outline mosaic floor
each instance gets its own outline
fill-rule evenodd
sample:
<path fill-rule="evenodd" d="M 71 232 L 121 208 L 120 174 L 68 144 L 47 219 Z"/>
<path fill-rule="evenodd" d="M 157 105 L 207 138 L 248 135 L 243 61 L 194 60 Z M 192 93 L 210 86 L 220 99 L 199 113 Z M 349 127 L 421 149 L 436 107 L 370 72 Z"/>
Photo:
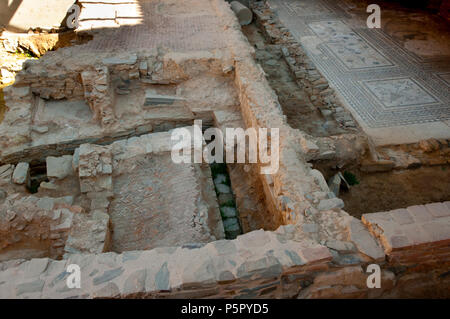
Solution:
<path fill-rule="evenodd" d="M 432 138 L 450 138 L 450 28 L 443 19 L 425 12 L 402 9 L 389 4 L 380 3 L 382 29 L 369 29 L 366 24 L 367 16 L 366 9 L 369 2 L 350 0 L 269 0 L 270 5 L 297 40 L 301 42 L 308 54 L 333 87 L 337 89 L 346 105 L 366 132 L 378 145 L 416 142 L 421 139 Z"/>

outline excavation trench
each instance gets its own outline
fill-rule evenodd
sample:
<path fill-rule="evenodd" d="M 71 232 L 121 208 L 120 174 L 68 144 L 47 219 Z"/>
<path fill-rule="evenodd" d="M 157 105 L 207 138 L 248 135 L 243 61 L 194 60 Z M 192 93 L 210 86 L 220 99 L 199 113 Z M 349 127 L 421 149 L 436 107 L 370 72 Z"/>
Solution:
<path fill-rule="evenodd" d="M 364 214 L 379 212 L 384 212 L 416 205 L 421 205 L 438 202 L 450 201 L 450 165 L 425 166 L 412 169 L 398 169 L 385 172 L 366 172 L 361 170 L 360 167 L 346 167 L 340 170 L 321 164 L 315 164 L 315 168 L 321 171 L 331 186 L 333 178 L 339 171 L 350 185 L 349 189 L 343 181 L 341 184 L 338 196 L 344 201 L 345 205 L 344 210 L 353 216 L 359 218 Z"/>
<path fill-rule="evenodd" d="M 254 23 L 242 27 L 243 32 L 256 51 L 256 61 L 260 64 L 267 75 L 267 79 L 271 87 L 277 94 L 280 104 L 290 126 L 295 129 L 299 129 L 313 136 L 319 137 L 336 135 L 344 133 L 346 131 L 339 127 L 337 122 L 329 118 L 325 118 L 317 107 L 313 105 L 308 94 L 297 82 L 282 54 L 282 45 L 270 43 L 264 36 L 262 30 Z"/>

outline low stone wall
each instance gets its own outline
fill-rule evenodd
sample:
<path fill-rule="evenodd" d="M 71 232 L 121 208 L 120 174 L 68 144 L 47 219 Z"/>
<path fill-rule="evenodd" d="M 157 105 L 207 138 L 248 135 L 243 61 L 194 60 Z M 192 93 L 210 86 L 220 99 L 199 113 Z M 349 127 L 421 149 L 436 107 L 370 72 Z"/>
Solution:
<path fill-rule="evenodd" d="M 388 212 L 366 214 L 362 216 L 362 220 L 374 236 L 378 237 L 383 246 L 388 257 L 388 261 L 393 264 L 404 265 L 408 265 L 420 263 L 421 265 L 432 264 L 450 268 L 450 202 L 436 203 L 412 206 L 405 209 L 399 209 Z"/>
<path fill-rule="evenodd" d="M 63 261 L 55 261 L 47 259 L 36 259 L 26 263 L 10 262 L 0 264 L 0 298 L 113 298 L 117 297 L 128 298 L 134 297 L 159 298 L 199 298 L 203 297 L 228 298 L 234 297 L 256 298 L 294 297 L 302 283 L 301 275 L 311 271 L 327 268 L 326 262 L 330 260 L 331 256 L 326 248 L 319 245 L 314 247 L 304 247 L 299 243 L 287 240 L 282 236 L 269 232 L 260 231 L 247 234 L 231 241 L 219 241 L 207 244 L 200 248 L 178 247 L 159 248 L 149 251 L 134 251 L 121 254 L 110 253 L 98 255 L 74 255 Z M 66 271 L 69 264 L 78 264 L 81 268 L 81 289 L 67 289 L 66 280 L 69 275 Z M 16 276 L 20 276 L 22 280 L 11 280 Z M 296 274 L 298 279 L 291 280 Z"/>

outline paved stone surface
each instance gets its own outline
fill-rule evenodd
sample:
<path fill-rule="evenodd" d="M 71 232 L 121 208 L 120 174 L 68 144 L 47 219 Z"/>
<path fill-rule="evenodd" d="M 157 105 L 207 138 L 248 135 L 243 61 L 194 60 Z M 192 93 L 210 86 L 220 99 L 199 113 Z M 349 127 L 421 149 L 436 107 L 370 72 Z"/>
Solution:
<path fill-rule="evenodd" d="M 225 46 L 222 35 L 223 33 L 217 20 L 217 15 L 211 2 L 192 0 L 180 2 L 172 0 L 162 2 L 156 0 L 142 1 L 115 1 L 118 4 L 108 7 L 103 5 L 101 10 L 98 9 L 98 4 L 90 6 L 88 1 L 81 1 L 87 3 L 80 16 L 80 23 L 83 29 L 96 29 L 109 32 L 108 36 L 103 35 L 84 46 L 82 50 L 111 51 L 125 51 L 137 49 L 155 49 L 159 47 L 165 47 L 178 52 L 217 49 Z M 111 16 L 99 18 L 99 12 L 110 12 Z M 119 4 L 125 2 L 127 5 Z"/>
<path fill-rule="evenodd" d="M 113 250 L 119 252 L 133 250 L 146 250 L 161 246 L 174 246 L 188 243 L 205 242 L 211 241 L 211 234 L 203 228 L 207 223 L 207 205 L 205 213 L 202 209 L 201 200 L 201 182 L 195 171 L 194 166 L 189 164 L 174 164 L 169 155 L 145 156 L 135 157 L 122 164 L 122 170 L 126 169 L 127 173 L 113 178 L 115 198 L 112 202 L 110 210 L 112 222 L 114 226 L 113 239 Z M 203 217 L 199 215 L 203 213 Z"/>
<path fill-rule="evenodd" d="M 450 138 L 450 129 L 448 125 L 450 117 L 450 97 L 449 93 L 450 65 L 450 30 L 443 28 L 437 31 L 433 16 L 420 12 L 410 12 L 379 3 L 382 10 L 382 29 L 369 29 L 366 25 L 367 14 L 363 3 L 359 4 L 352 0 L 269 0 L 272 9 L 276 11 L 282 22 L 302 45 L 318 68 L 343 98 L 343 101 L 363 128 L 373 139 L 377 145 L 400 143 L 410 143 L 429 138 Z M 412 15 L 421 22 L 411 22 Z"/>

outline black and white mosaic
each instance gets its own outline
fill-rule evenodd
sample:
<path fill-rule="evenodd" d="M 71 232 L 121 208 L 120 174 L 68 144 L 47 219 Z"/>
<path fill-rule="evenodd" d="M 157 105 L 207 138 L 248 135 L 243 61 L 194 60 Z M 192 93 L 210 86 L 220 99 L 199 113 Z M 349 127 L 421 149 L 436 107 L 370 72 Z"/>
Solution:
<path fill-rule="evenodd" d="M 405 49 L 399 42 L 381 29 L 370 29 L 361 23 L 355 23 L 346 12 L 344 2 L 333 0 L 269 0 L 270 5 L 293 35 L 304 47 L 307 53 L 322 73 L 339 92 L 347 104 L 359 117 L 365 126 L 372 128 L 379 128 L 450 120 L 450 57 L 422 57 Z"/>

